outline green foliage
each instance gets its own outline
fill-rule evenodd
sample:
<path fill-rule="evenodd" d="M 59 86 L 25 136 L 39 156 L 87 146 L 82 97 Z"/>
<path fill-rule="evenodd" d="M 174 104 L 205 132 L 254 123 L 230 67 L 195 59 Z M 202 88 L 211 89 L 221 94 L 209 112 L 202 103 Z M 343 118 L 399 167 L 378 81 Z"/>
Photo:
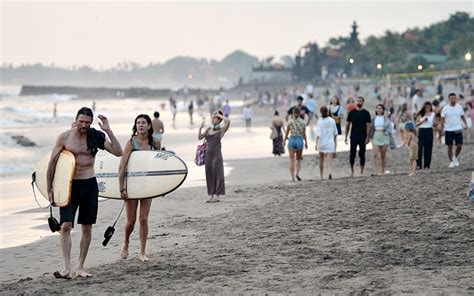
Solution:
<path fill-rule="evenodd" d="M 425 28 L 415 28 L 409 29 L 402 34 L 390 31 L 386 31 L 382 37 L 369 36 L 362 44 L 360 48 L 352 48 L 347 38 L 339 37 L 331 38 L 328 43 L 327 48 L 332 48 L 338 50 L 345 60 L 344 72 L 356 75 L 373 75 L 377 73 L 376 65 L 379 63 L 383 65 L 382 73 L 414 72 L 418 72 L 417 65 L 422 64 L 425 69 L 429 69 L 430 63 L 421 57 L 409 57 L 410 53 L 442 55 L 447 55 L 449 61 L 456 61 L 461 63 L 467 51 L 474 55 L 474 20 L 467 12 L 458 12 L 451 15 L 448 20 L 433 24 Z M 347 62 L 350 57 L 357 61 L 352 65 L 348 65 Z"/>

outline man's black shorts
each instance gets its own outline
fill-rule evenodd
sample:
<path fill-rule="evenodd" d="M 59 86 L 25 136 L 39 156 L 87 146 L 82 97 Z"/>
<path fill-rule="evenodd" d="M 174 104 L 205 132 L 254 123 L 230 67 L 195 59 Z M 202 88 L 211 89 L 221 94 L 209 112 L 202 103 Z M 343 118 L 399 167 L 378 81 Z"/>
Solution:
<path fill-rule="evenodd" d="M 78 224 L 83 224 L 90 225 L 96 223 L 98 208 L 98 187 L 96 178 L 80 180 L 73 180 L 71 194 L 71 201 L 68 206 L 60 208 L 60 223 L 67 222 L 72 222 L 74 227 L 75 214 L 79 206 Z"/>
<path fill-rule="evenodd" d="M 455 141 L 456 145 L 462 145 L 463 143 L 463 137 L 462 130 L 458 130 L 460 131 L 445 131 L 445 144 L 448 145 L 453 145 L 453 141 L 454 143 Z"/>

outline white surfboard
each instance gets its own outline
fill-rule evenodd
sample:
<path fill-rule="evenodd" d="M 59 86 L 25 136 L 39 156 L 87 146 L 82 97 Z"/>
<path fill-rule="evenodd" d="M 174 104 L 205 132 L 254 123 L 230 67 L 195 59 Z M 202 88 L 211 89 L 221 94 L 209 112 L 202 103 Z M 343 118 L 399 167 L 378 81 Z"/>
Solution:
<path fill-rule="evenodd" d="M 75 167 L 75 156 L 69 151 L 63 150 L 58 157 L 55 173 L 52 184 L 53 188 L 54 200 L 55 206 L 63 207 L 69 204 L 71 196 L 71 190 Z M 47 190 L 46 179 L 47 170 L 51 155 L 51 151 L 49 153 L 39 160 L 33 168 L 33 180 L 41 194 L 49 201 Z"/>
<path fill-rule="evenodd" d="M 143 151 L 133 151 L 129 158 L 125 182 L 129 199 L 138 199 L 151 198 L 163 196 L 177 189 L 185 180 L 188 172 L 186 164 L 182 159 L 170 152 L 162 151 L 145 150 Z M 98 156 L 95 163 L 95 171 L 99 189 L 99 196 L 114 199 L 120 199 L 118 172 L 120 162 L 120 158 L 110 155 Z"/>

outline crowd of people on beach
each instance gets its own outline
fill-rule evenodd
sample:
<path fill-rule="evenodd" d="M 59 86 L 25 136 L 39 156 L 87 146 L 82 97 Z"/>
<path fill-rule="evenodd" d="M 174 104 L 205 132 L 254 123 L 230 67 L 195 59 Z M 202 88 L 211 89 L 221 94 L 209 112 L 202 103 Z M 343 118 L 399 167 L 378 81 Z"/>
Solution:
<path fill-rule="evenodd" d="M 449 93 L 447 103 L 444 99 L 440 81 L 436 88 L 437 92 L 432 100 L 423 98 L 423 86 L 412 83 L 406 88 L 399 86 L 396 93 L 392 94 L 392 88 L 374 87 L 373 100 L 377 103 L 372 114 L 364 108 L 365 98 L 357 93 L 359 86 L 354 87 L 354 92 L 349 91 L 345 106 L 341 106 L 342 89 L 337 88 L 337 94 L 328 99 L 330 93 L 328 89 L 324 92 L 324 102 L 329 102 L 315 113 L 314 95 L 306 93 L 297 96 L 295 105 L 287 109 L 286 122 L 281 120 L 277 110 L 270 124 L 273 147 L 272 152 L 275 156 L 283 155 L 285 147 L 283 145 L 290 134 L 288 147 L 290 162 L 290 174 L 292 179 L 301 179 L 298 174 L 302 157 L 303 141 L 307 147 L 306 131 L 303 130 L 301 121 L 305 123 L 306 127 L 316 138 L 315 150 L 319 152 L 320 176 L 323 180 L 324 163 L 326 159 L 329 167 L 328 179 L 332 179 L 332 158 L 336 157 L 337 137 L 344 132 L 346 145 L 350 145 L 349 162 L 352 176 L 354 176 L 354 166 L 357 153 L 359 157 L 360 174 L 363 175 L 366 161 L 366 145 L 372 143 L 372 175 L 386 174 L 386 154 L 388 150 L 406 146 L 409 150 L 409 176 L 415 176 L 417 170 L 430 169 L 433 144 L 440 144 L 443 137 L 446 145 L 449 162 L 448 167 L 453 168 L 459 166 L 461 152 L 464 139 L 470 139 L 468 129 L 472 127 L 474 119 L 474 92 L 469 85 L 461 90 L 471 93 L 469 99 L 465 100 L 463 94 Z M 295 128 L 296 117 L 292 115 L 294 108 L 298 108 L 300 115 L 299 128 Z M 299 144 L 294 146 L 295 138 Z M 397 97 L 398 104 L 393 103 Z M 342 122 L 346 122 L 344 130 Z M 308 108 L 307 104 L 311 105 L 312 109 Z"/>
<path fill-rule="evenodd" d="M 359 158 L 360 175 L 364 174 L 366 158 L 366 146 L 372 142 L 372 174 L 386 174 L 386 154 L 388 150 L 406 146 L 409 151 L 409 176 L 415 176 L 417 170 L 430 169 L 433 145 L 440 142 L 443 136 L 446 146 L 450 169 L 459 166 L 464 138 L 470 134 L 465 131 L 471 127 L 474 120 L 474 91 L 469 86 L 470 98 L 465 100 L 463 94 L 449 93 L 446 103 L 443 97 L 442 83 L 438 83 L 436 97 L 431 100 L 423 97 L 423 88 L 413 83 L 406 88 L 398 87 L 396 93 L 392 95 L 392 88 L 375 88 L 372 100 L 376 102 L 374 110 L 370 112 L 363 107 L 367 99 L 360 93 L 358 84 L 348 91 L 346 99 L 339 85 L 332 97 L 328 88 L 319 97 L 315 92 L 315 88 L 308 85 L 304 91 L 284 90 L 272 94 L 268 91 L 258 94 L 255 101 L 250 93 L 244 93 L 244 106 L 242 115 L 247 132 L 252 132 L 251 127 L 253 114 L 252 107 L 263 108 L 269 107 L 274 110 L 270 126 L 273 156 L 282 156 L 288 148 L 291 181 L 302 181 L 300 174 L 304 150 L 309 148 L 309 140 L 315 143 L 314 148 L 318 153 L 320 178 L 323 179 L 326 161 L 328 168 L 328 180 L 333 178 L 333 158 L 337 156 L 337 137 L 344 135 L 344 142 L 350 146 L 349 161 L 352 177 L 357 154 Z M 120 254 L 121 258 L 127 259 L 129 255 L 130 236 L 134 229 L 138 211 L 140 247 L 139 259 L 144 262 L 149 260 L 146 254 L 148 231 L 148 218 L 152 199 L 129 199 L 125 179 L 125 172 L 131 152 L 142 150 L 163 150 L 162 140 L 165 130 L 158 111 L 154 112 L 153 120 L 146 114 L 139 114 L 133 122 L 132 133 L 123 148 L 113 133 L 105 116 L 98 115 L 101 131 L 91 128 L 94 116 L 89 107 L 79 109 L 71 129 L 59 135 L 53 148 L 47 174 L 47 190 L 51 204 L 54 200 L 52 182 L 58 154 L 65 149 L 73 153 L 76 160 L 71 201 L 66 207 L 60 208 L 60 243 L 65 265 L 65 269 L 52 273 L 56 278 L 71 279 L 71 230 L 74 226 L 76 212 L 79 208 L 78 221 L 82 228 L 79 262 L 74 274 L 79 277 L 88 277 L 92 275 L 84 270 L 84 266 L 91 240 L 91 230 L 97 219 L 98 199 L 98 186 L 94 174 L 94 161 L 99 148 L 121 158 L 118 172 L 121 198 L 125 201 L 127 219 L 123 244 Z M 231 109 L 228 101 L 220 93 L 209 109 L 211 123 L 206 126 L 204 118 L 198 130 L 197 139 L 205 141 L 204 162 L 208 197 L 207 203 L 217 203 L 225 193 L 225 180 L 221 141 L 229 130 Z M 174 127 L 177 113 L 177 100 L 169 98 Z M 192 101 L 188 106 L 191 126 L 193 122 L 194 105 Z M 281 116 L 277 108 L 286 108 L 285 116 Z M 318 110 L 318 99 L 324 102 Z M 198 101 L 198 110 L 204 105 Z M 294 95 L 294 105 L 289 104 Z"/>

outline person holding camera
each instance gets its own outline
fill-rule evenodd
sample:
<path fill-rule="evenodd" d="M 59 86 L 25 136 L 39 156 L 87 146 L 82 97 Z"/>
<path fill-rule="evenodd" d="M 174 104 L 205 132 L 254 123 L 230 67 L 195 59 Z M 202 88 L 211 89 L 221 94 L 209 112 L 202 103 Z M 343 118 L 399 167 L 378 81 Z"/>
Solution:
<path fill-rule="evenodd" d="M 146 246 L 148 234 L 148 218 L 151 206 L 152 198 L 142 199 L 129 199 L 125 182 L 125 171 L 127 167 L 129 158 L 133 151 L 144 150 L 160 150 L 161 146 L 160 139 L 153 137 L 152 119 L 147 114 L 140 114 L 135 119 L 132 131 L 132 136 L 125 146 L 119 169 L 119 183 L 121 198 L 126 202 L 126 212 L 127 220 L 125 230 L 125 236 L 121 254 L 121 259 L 126 259 L 129 254 L 129 242 L 130 236 L 133 231 L 137 216 L 137 212 L 138 204 L 140 204 L 140 216 L 139 220 L 140 226 L 139 232 L 140 242 L 140 246 L 139 259 L 143 262 L 149 261 L 149 259 L 146 255 Z"/>
<path fill-rule="evenodd" d="M 225 182 L 223 161 L 221 145 L 221 140 L 229 128 L 230 124 L 230 119 L 224 116 L 224 112 L 220 111 L 214 111 L 211 115 L 211 126 L 207 127 L 204 132 L 202 131 L 205 125 L 205 119 L 203 118 L 198 134 L 198 140 L 206 139 L 205 166 L 206 182 L 209 198 L 206 203 L 212 203 L 219 202 L 219 196 L 225 195 Z"/>
<path fill-rule="evenodd" d="M 122 148 L 109 126 L 108 119 L 102 115 L 98 116 L 101 121 L 99 125 L 103 132 L 90 128 L 93 121 L 93 113 L 90 108 L 82 107 L 78 111 L 71 129 L 60 134 L 53 149 L 47 172 L 47 190 L 50 202 L 54 205 L 54 195 L 52 186 L 53 178 L 58 158 L 56 157 L 63 150 L 69 150 L 75 157 L 75 169 L 73 177 L 70 203 L 65 207 L 60 207 L 60 244 L 65 267 L 62 271 L 53 272 L 54 277 L 64 279 L 71 279 L 70 255 L 71 249 L 71 231 L 74 226 L 75 214 L 79 207 L 78 224 L 82 224 L 82 235 L 80 245 L 79 263 L 75 271 L 77 277 L 88 277 L 92 275 L 84 270 L 84 266 L 91 240 L 92 225 L 96 223 L 98 207 L 98 185 L 95 176 L 94 168 L 95 156 L 100 148 L 118 157 L 122 156 Z M 106 133 L 110 140 L 106 140 Z"/>

